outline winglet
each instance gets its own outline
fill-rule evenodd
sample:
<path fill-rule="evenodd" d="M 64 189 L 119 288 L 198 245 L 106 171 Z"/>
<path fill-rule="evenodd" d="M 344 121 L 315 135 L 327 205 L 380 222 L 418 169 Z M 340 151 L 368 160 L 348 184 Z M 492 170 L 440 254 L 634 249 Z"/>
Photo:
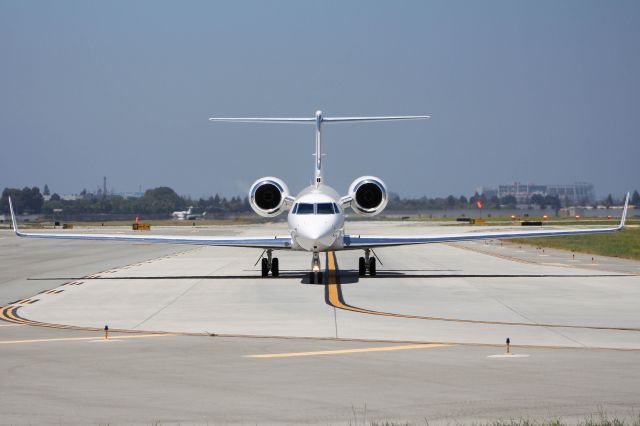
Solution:
<path fill-rule="evenodd" d="M 630 192 L 627 192 L 624 206 L 621 218 L 621 221 L 619 226 L 618 229 L 623 229 L 625 224 L 627 213 L 630 196 Z"/>
<path fill-rule="evenodd" d="M 13 229 L 16 235 L 20 236 L 19 232 L 16 218 L 12 203 L 11 197 L 9 196 L 8 198 L 12 223 Z"/>

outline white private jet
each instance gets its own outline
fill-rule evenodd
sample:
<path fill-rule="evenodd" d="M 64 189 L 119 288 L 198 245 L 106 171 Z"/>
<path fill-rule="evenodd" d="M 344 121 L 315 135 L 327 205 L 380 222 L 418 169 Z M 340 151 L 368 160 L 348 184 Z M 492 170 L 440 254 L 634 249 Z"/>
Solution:
<path fill-rule="evenodd" d="M 193 213 L 193 206 L 189 206 L 187 210 L 185 211 L 176 211 L 172 213 L 172 218 L 175 220 L 183 221 L 184 220 L 194 220 L 203 218 L 206 214 L 206 212 L 205 212 L 201 214 L 197 214 Z"/>
<path fill-rule="evenodd" d="M 617 227 L 515 231 L 491 231 L 415 236 L 372 236 L 350 235 L 344 232 L 345 209 L 351 207 L 358 215 L 373 216 L 382 212 L 388 201 L 387 187 L 381 179 L 373 176 L 358 177 L 350 186 L 347 195 L 341 197 L 335 190 L 324 183 L 322 171 L 321 128 L 324 123 L 360 122 L 426 119 L 430 116 L 352 117 L 324 117 L 321 111 L 317 111 L 315 117 L 307 118 L 210 118 L 210 121 L 276 123 L 306 123 L 315 124 L 316 131 L 315 146 L 315 177 L 312 185 L 304 189 L 296 196 L 291 196 L 287 185 L 276 177 L 264 177 L 254 182 L 249 191 L 250 205 L 257 214 L 266 217 L 276 216 L 288 210 L 289 234 L 284 236 L 264 237 L 231 237 L 136 235 L 27 233 L 19 231 L 12 205 L 9 199 L 13 228 L 17 235 L 23 237 L 138 242 L 262 248 L 262 277 L 280 275 L 278 258 L 272 256 L 274 250 L 295 250 L 306 251 L 312 254 L 310 281 L 314 283 L 323 283 L 319 253 L 328 251 L 351 250 L 363 250 L 364 256 L 359 258 L 359 275 L 376 275 L 376 256 L 370 256 L 372 249 L 379 247 L 474 240 L 589 234 L 614 232 L 623 229 L 627 212 L 629 193 L 627 195 L 620 223 Z"/>

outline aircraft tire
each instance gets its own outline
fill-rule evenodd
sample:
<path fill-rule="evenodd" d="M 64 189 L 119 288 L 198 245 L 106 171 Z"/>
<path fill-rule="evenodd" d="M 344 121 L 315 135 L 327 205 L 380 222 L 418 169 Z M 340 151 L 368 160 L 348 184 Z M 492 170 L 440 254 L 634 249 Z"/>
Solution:
<path fill-rule="evenodd" d="M 366 274 L 366 264 L 365 259 L 364 257 L 360 257 L 359 260 L 359 271 L 358 269 L 359 276 L 365 276 Z"/>
<path fill-rule="evenodd" d="M 261 263 L 261 273 L 262 277 L 267 277 L 269 272 L 268 264 L 268 260 L 266 258 L 262 258 Z"/>
<path fill-rule="evenodd" d="M 279 275 L 279 262 L 278 258 L 273 258 L 272 261 L 271 272 L 273 277 L 278 277 Z"/>
<path fill-rule="evenodd" d="M 369 260 L 369 275 L 372 276 L 376 276 L 376 261 L 375 257 L 371 257 Z"/>

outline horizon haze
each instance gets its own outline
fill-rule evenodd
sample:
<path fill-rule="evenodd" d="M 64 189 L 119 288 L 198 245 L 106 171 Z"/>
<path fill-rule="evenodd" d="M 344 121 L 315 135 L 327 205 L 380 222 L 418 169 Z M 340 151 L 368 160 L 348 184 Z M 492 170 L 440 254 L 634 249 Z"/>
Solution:
<path fill-rule="evenodd" d="M 638 107 L 640 96 L 640 3 L 636 1 L 447 2 L 443 1 L 388 3 L 354 2 L 161 2 L 1 1 L 0 6 L 0 83 L 3 95 L 0 110 L 3 155 L 0 164 L 0 187 L 49 186 L 52 192 L 64 194 L 96 189 L 107 175 L 111 191 L 128 192 L 165 185 L 186 196 L 245 195 L 251 182 L 268 174 L 282 178 L 294 194 L 310 183 L 313 176 L 313 126 L 211 123 L 208 117 L 259 116 L 311 117 L 319 108 L 327 116 L 402 115 L 432 115 L 429 121 L 331 125 L 323 128 L 325 181 L 342 193 L 358 175 L 378 175 L 401 197 L 471 195 L 477 187 L 514 182 L 567 184 L 579 181 L 594 183 L 599 198 L 611 192 L 616 197 L 640 187 Z"/>

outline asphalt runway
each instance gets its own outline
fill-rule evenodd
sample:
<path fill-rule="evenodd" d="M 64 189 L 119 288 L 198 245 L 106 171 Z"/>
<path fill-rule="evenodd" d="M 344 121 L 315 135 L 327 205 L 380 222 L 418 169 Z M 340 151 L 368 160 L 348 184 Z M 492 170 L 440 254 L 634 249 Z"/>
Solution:
<path fill-rule="evenodd" d="M 246 249 L 20 239 L 0 231 L 0 369 L 4 384 L 0 391 L 0 424 L 208 423 L 213 424 L 363 424 L 375 420 L 442 424 L 479 422 L 522 417 L 576 421 L 601 409 L 621 417 L 637 416 L 640 409 L 640 331 L 638 262 L 592 257 L 509 245 L 476 243 L 389 248 L 376 251 L 382 262 L 378 277 L 357 277 L 357 252 L 330 253 L 323 260 L 326 282 L 318 286 L 305 280 L 311 257 L 307 253 L 279 252 L 282 277 L 262 279 L 254 264 L 261 251 Z M 446 232 L 448 227 L 415 223 L 361 222 L 350 224 L 349 231 L 376 235 Z M 175 227 L 152 232 L 247 235 L 283 234 L 282 223 L 264 226 L 210 227 Z M 511 337 L 513 356 L 503 358 L 505 337 Z M 111 331 L 106 341 L 102 329 L 107 323 Z"/>

